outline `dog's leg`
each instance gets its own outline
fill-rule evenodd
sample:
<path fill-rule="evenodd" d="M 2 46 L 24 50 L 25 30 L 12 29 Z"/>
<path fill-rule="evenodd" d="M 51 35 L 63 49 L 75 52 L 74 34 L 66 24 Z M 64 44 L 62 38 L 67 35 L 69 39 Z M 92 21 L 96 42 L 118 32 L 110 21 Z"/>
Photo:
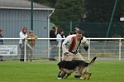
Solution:
<path fill-rule="evenodd" d="M 63 76 L 65 72 L 63 68 L 61 68 L 60 71 L 59 75 L 62 79 L 62 75 Z"/>
<path fill-rule="evenodd" d="M 84 81 L 86 78 L 82 72 L 81 76 L 83 79 Z"/>
<path fill-rule="evenodd" d="M 67 74 L 64 78 L 65 79 L 72 74 L 69 74 L 71 73 Z"/>
<path fill-rule="evenodd" d="M 89 80 L 91 75 L 93 74 L 89 72 L 88 72 L 87 68 L 84 73 L 84 74 L 88 74 L 88 80 Z"/>
<path fill-rule="evenodd" d="M 80 74 L 84 81 L 86 78 L 84 75 L 84 67 L 80 66 L 78 69 L 79 74 Z"/>
<path fill-rule="evenodd" d="M 64 77 L 63 76 L 65 72 L 63 71 L 61 71 L 60 76 L 60 77 Z"/>
<path fill-rule="evenodd" d="M 88 76 L 88 80 L 89 80 L 91 75 L 93 74 L 88 72 L 87 71 Z"/>
<path fill-rule="evenodd" d="M 93 74 L 89 72 L 87 72 L 87 69 L 84 74 L 88 74 L 88 80 L 89 80 L 91 75 Z"/>

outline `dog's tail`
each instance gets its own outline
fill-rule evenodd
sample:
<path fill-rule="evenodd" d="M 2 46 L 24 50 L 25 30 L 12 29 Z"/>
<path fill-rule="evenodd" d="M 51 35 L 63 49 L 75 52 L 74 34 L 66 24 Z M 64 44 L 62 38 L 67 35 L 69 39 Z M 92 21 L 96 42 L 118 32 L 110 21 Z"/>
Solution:
<path fill-rule="evenodd" d="M 89 66 L 93 64 L 95 61 L 97 57 L 94 57 L 89 64 Z"/>

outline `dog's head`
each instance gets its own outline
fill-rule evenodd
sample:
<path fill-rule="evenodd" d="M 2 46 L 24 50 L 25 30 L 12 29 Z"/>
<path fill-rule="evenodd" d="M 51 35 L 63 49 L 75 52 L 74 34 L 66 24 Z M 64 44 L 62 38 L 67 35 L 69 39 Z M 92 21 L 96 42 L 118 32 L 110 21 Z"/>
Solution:
<path fill-rule="evenodd" d="M 65 65 L 65 61 L 62 61 L 57 64 L 60 70 L 62 69 L 60 68 L 64 68 L 66 64 Z"/>

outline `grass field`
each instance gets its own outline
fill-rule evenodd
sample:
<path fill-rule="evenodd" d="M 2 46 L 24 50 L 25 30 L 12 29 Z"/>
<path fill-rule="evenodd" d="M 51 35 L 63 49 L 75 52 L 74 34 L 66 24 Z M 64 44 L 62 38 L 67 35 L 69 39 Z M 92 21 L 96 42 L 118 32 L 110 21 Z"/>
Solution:
<path fill-rule="evenodd" d="M 58 71 L 57 62 L 0 62 L 0 82 L 78 82 L 76 81 L 81 82 L 85 80 L 77 79 L 74 79 L 74 73 L 69 77 L 67 79 L 59 80 L 57 79 L 57 75 Z M 87 82 L 123 82 L 124 80 L 124 61 L 96 61 L 94 65 L 89 68 L 89 71 L 92 72 L 93 75 L 92 75 L 90 80 L 86 80 L 84 81 Z"/>

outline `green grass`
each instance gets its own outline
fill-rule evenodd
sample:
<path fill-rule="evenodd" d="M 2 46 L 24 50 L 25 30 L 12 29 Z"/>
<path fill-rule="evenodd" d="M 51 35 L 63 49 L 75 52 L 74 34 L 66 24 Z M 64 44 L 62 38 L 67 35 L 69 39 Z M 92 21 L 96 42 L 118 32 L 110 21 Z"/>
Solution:
<path fill-rule="evenodd" d="M 82 82 L 82 80 L 78 79 L 74 79 L 74 73 L 69 77 L 67 79 L 59 80 L 57 79 L 57 75 L 58 71 L 57 62 L 0 62 L 0 82 L 59 82 L 57 81 L 62 82 Z M 92 75 L 90 80 L 85 80 L 85 82 L 123 82 L 124 80 L 124 71 L 123 73 L 124 67 L 124 61 L 96 61 L 94 65 L 89 68 L 89 71 L 92 72 L 93 75 Z"/>

